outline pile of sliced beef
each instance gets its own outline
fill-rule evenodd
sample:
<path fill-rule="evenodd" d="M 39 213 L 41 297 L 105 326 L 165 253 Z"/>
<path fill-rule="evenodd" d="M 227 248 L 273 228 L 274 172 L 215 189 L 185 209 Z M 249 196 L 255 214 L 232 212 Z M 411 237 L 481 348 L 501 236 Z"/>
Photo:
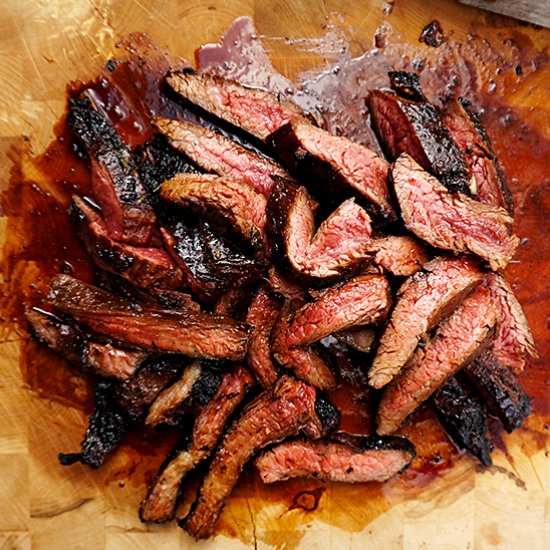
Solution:
<path fill-rule="evenodd" d="M 418 407 L 429 401 L 452 440 L 487 465 L 491 464 L 488 413 L 498 417 L 508 432 L 518 427 L 530 412 L 530 403 L 517 378 L 535 348 L 526 318 L 502 272 L 516 251 L 510 195 L 485 131 L 465 100 L 439 111 L 428 102 L 414 73 L 390 73 L 392 90 L 372 90 L 365 100 L 386 158 L 342 136 L 331 135 L 295 106 L 267 92 L 189 70 L 173 70 L 165 76 L 166 101 L 174 101 L 173 118 L 151 117 L 155 142 L 133 150 L 117 132 L 115 123 L 87 87 L 69 101 L 68 123 L 88 158 L 92 184 L 89 196 L 74 196 L 70 210 L 75 229 L 96 268 L 95 281 L 83 281 L 62 273 L 53 278 L 44 302 L 26 311 L 31 332 L 42 342 L 96 378 L 96 405 L 79 452 L 59 455 L 62 464 L 81 462 L 95 468 L 103 463 L 130 430 L 167 425 L 180 432 L 180 440 L 149 487 L 139 512 L 143 521 L 160 522 L 174 519 L 190 473 L 202 465 L 203 476 L 192 508 L 179 515 L 181 527 L 198 539 L 211 535 L 225 503 L 246 465 L 253 462 L 265 484 L 300 476 L 339 482 L 385 481 L 402 472 L 415 457 L 415 446 L 395 433 Z M 330 402 L 330 391 L 345 384 L 372 388 L 369 393 L 377 404 L 376 433 L 349 434 L 339 430 L 339 410 Z M 197 111 L 195 119 L 176 114 Z"/>

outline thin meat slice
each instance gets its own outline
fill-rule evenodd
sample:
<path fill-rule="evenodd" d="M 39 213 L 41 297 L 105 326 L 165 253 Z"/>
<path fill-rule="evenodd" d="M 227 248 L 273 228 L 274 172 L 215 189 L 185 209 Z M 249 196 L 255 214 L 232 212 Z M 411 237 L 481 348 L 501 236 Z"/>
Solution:
<path fill-rule="evenodd" d="M 482 402 L 477 394 L 468 382 L 459 373 L 446 381 L 435 393 L 433 399 L 437 415 L 443 427 L 454 442 L 459 448 L 464 449 L 474 456 L 485 466 L 490 466 L 492 462 L 490 455 L 493 447 L 487 436 L 488 430 L 488 419 Z"/>
<path fill-rule="evenodd" d="M 276 131 L 270 138 L 282 161 L 307 182 L 313 196 L 328 198 L 332 203 L 336 197 L 341 200 L 353 194 L 364 203 L 367 209 L 377 216 L 387 221 L 395 221 L 396 214 L 389 195 L 388 184 L 388 162 L 369 149 L 342 136 L 333 135 L 304 121 L 293 121 Z"/>
<path fill-rule="evenodd" d="M 497 270 L 506 267 L 516 251 L 519 240 L 512 230 L 513 220 L 504 209 L 487 205 L 460 194 L 453 195 L 434 177 L 427 173 L 409 156 L 404 154 L 397 159 L 392 170 L 392 175 L 395 192 L 401 209 L 402 217 L 406 227 L 421 239 L 436 247 L 450 250 L 474 253 L 488 262 L 492 269 Z"/>
<path fill-rule="evenodd" d="M 380 339 L 378 349 L 369 372 L 369 384 L 376 388 L 380 388 L 390 382 L 406 364 L 411 357 L 418 344 L 437 323 L 459 303 L 477 285 L 482 281 L 484 276 L 473 259 L 465 257 L 443 257 L 434 259 L 424 266 L 424 270 L 415 274 L 403 283 L 397 294 L 397 300 L 389 321 Z"/>
<path fill-rule="evenodd" d="M 392 381 L 386 390 L 379 405 L 377 416 L 377 433 L 383 435 L 392 433 L 399 428 L 401 424 L 419 405 L 425 401 L 449 378 L 465 365 L 472 361 L 483 349 L 494 330 L 497 320 L 497 311 L 486 288 L 479 287 L 467 297 L 451 316 L 441 323 L 435 333 L 425 345 L 417 350 L 410 363 L 400 376 Z"/>
<path fill-rule="evenodd" d="M 239 128 L 263 141 L 273 132 L 291 120 L 303 119 L 303 113 L 295 104 L 289 101 L 280 100 L 274 95 L 264 90 L 246 87 L 234 81 L 224 79 L 203 74 L 194 74 L 187 71 L 170 72 L 166 79 L 170 87 L 188 101 L 215 116 Z"/>
<path fill-rule="evenodd" d="M 409 276 L 420 270 L 424 264 L 428 261 L 429 257 L 425 247 L 416 239 L 410 236 L 392 236 L 373 238 L 367 246 L 368 252 L 372 254 L 374 263 L 395 276 Z"/>
<path fill-rule="evenodd" d="M 88 342 L 85 348 L 83 361 L 85 365 L 101 376 L 115 378 L 122 381 L 130 379 L 136 372 L 145 359 L 150 355 L 146 352 L 135 350 L 128 350 L 117 347 L 111 344 L 102 344 L 95 342 Z"/>
<path fill-rule="evenodd" d="M 362 275 L 335 286 L 322 293 L 320 297 L 298 310 L 287 328 L 286 337 L 288 347 L 306 346 L 330 334 L 356 326 L 376 323 L 385 317 L 390 307 L 391 303 L 389 284 L 385 277 L 373 275 Z"/>
<path fill-rule="evenodd" d="M 318 441 L 295 440 L 281 443 L 266 451 L 256 459 L 255 464 L 263 483 L 271 483 L 301 477 L 348 483 L 365 482 L 384 482 L 406 469 L 415 456 L 415 448 L 409 441 L 401 437 L 355 436 L 343 433 L 338 433 L 326 440 Z"/>
<path fill-rule="evenodd" d="M 275 294 L 284 298 L 289 301 L 302 303 L 306 301 L 308 297 L 308 294 L 304 286 L 297 281 L 286 274 L 284 274 L 273 265 L 268 272 L 268 282 L 271 289 Z"/>
<path fill-rule="evenodd" d="M 245 465 L 255 453 L 267 446 L 297 434 L 309 423 L 317 418 L 315 405 L 316 401 L 316 393 L 313 387 L 284 375 L 272 390 L 266 390 L 245 408 L 241 416 L 230 425 L 216 453 L 199 490 L 199 495 L 190 512 L 179 524 L 196 539 L 206 538 L 211 534 L 224 505 L 225 501 L 232 491 Z"/>
<path fill-rule="evenodd" d="M 271 334 L 273 327 L 279 316 L 281 309 L 281 302 L 272 293 L 266 285 L 262 285 L 258 290 L 250 306 L 245 322 L 253 329 L 251 334 L 247 357 L 248 364 L 259 383 L 265 388 L 273 387 L 279 376 L 279 370 L 272 360 L 271 351 Z"/>
<path fill-rule="evenodd" d="M 499 314 L 499 323 L 495 337 L 491 347 L 491 352 L 500 364 L 509 368 L 517 374 L 523 371 L 527 359 L 537 357 L 537 352 L 533 336 L 523 310 L 510 285 L 505 278 L 497 274 L 488 274 L 487 279 L 487 284 Z"/>
<path fill-rule="evenodd" d="M 272 175 L 289 178 L 288 174 L 282 166 L 267 158 L 255 153 L 214 131 L 189 122 L 166 119 L 155 119 L 155 125 L 168 139 L 173 147 L 185 154 L 201 169 L 244 182 L 257 192 L 268 198 L 274 183 Z"/>
<path fill-rule="evenodd" d="M 244 399 L 254 384 L 252 377 L 248 371 L 241 367 L 237 367 L 224 375 L 218 390 L 209 402 L 203 408 L 195 420 L 191 436 L 184 448 L 177 453 L 159 472 L 140 507 L 140 516 L 143 522 L 164 522 L 173 519 L 176 507 L 181 483 L 189 472 L 198 464 L 209 456 L 219 440 L 229 418 Z"/>

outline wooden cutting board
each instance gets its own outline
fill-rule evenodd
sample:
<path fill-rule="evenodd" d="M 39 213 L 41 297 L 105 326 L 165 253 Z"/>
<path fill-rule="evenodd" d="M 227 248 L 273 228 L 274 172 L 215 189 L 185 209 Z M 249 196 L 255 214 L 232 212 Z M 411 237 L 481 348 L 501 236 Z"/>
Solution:
<path fill-rule="evenodd" d="M 388 487 L 376 510 L 357 500 L 363 493 L 348 489 L 349 522 L 330 522 L 330 489 L 323 495 L 318 512 L 288 511 L 284 504 L 255 502 L 254 495 L 239 496 L 241 505 L 227 508 L 226 523 L 234 526 L 235 534 L 196 544 L 175 526 L 145 526 L 138 520 L 136 510 L 144 488 L 142 467 L 130 451 L 117 455 L 106 468 L 96 472 L 83 467 L 61 468 L 56 458 L 58 451 L 78 448 L 86 423 L 86 414 L 48 396 L 41 396 L 19 369 L 19 353 L 27 335 L 5 322 L 0 339 L 0 548 L 72 549 L 264 548 L 309 548 L 460 549 L 487 548 L 543 550 L 550 547 L 550 461 L 544 448 L 545 421 L 538 417 L 530 420 L 528 429 L 505 439 L 506 452 L 495 451 L 495 466 L 481 473 L 470 459 L 461 461 L 456 468 L 405 498 Z M 284 39 L 314 39 L 325 34 L 327 21 L 343 30 L 355 56 L 371 46 L 374 29 L 387 20 L 399 40 L 416 44 L 423 26 L 435 19 L 456 38 L 466 40 L 469 31 L 491 27 L 491 41 L 504 41 L 512 31 L 524 38 L 519 46 L 539 53 L 540 70 L 533 70 L 530 80 L 506 98 L 507 105 L 518 112 L 543 135 L 550 137 L 549 69 L 545 55 L 550 44 L 550 33 L 506 18 L 496 19 L 451 1 L 399 0 L 394 2 L 327 0 L 163 0 L 159 2 L 100 0 L 3 0 L 0 10 L 0 147 L 7 154 L 0 165 L 0 184 L 4 192 L 21 159 L 16 153 L 23 145 L 31 155 L 39 155 L 53 138 L 53 126 L 65 109 L 65 83 L 94 76 L 114 50 L 116 41 L 131 31 L 145 30 L 170 50 L 190 60 L 199 44 L 216 41 L 236 16 L 252 15 L 276 68 L 291 78 L 325 61 L 306 47 L 290 56 Z M 548 300 L 530 300 L 527 291 L 521 295 L 537 334 L 544 334 L 550 311 Z M 32 262 L 17 267 L 3 265 L 3 274 L 33 269 Z M 3 280 L 3 303 L 17 301 L 18 296 L 8 296 L 9 281 Z M 540 246 L 550 234 L 547 217 L 540 227 Z M 549 200 L 547 184 L 539 196 L 541 204 Z M 0 217 L 0 234 L 5 236 L 6 218 Z M 81 391 L 78 381 L 68 380 L 75 392 Z M 546 343 L 540 361 L 548 361 Z M 525 188 L 521 200 L 528 198 L 530 190 Z M 292 514 L 302 514 L 297 522 Z"/>

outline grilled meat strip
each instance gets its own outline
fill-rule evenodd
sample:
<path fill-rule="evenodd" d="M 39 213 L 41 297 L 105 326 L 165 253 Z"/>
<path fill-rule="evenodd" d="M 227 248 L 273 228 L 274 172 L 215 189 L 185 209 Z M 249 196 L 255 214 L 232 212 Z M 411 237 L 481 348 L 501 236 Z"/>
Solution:
<path fill-rule="evenodd" d="M 368 275 L 361 275 L 333 287 L 322 293 L 320 297 L 298 310 L 289 324 L 286 333 L 286 342 L 289 348 L 308 345 L 330 334 L 355 326 L 376 323 L 385 317 L 391 304 L 388 282 L 384 276 Z"/>
<path fill-rule="evenodd" d="M 373 238 L 367 246 L 367 251 L 372 254 L 374 263 L 395 276 L 409 276 L 420 270 L 429 258 L 425 249 L 418 240 L 410 236 L 392 236 Z"/>
<path fill-rule="evenodd" d="M 405 226 L 417 236 L 435 247 L 457 251 L 472 252 L 487 261 L 493 270 L 505 268 L 514 254 L 519 243 L 519 238 L 512 233 L 512 219 L 504 209 L 487 205 L 462 195 L 453 195 L 435 178 L 426 172 L 408 155 L 402 155 L 396 161 L 392 170 L 393 183 Z"/>
<path fill-rule="evenodd" d="M 272 265 L 268 272 L 268 281 L 272 291 L 278 296 L 280 296 L 292 302 L 296 301 L 297 302 L 302 303 L 306 301 L 308 297 L 308 294 L 304 287 L 297 281 L 286 274 L 280 273 L 282 272 Z"/>
<path fill-rule="evenodd" d="M 127 350 L 108 344 L 101 344 L 94 342 L 88 342 L 85 349 L 83 359 L 84 364 L 89 367 L 100 376 L 111 377 L 124 381 L 130 379 L 143 362 L 150 355 L 146 352 L 134 350 Z"/>
<path fill-rule="evenodd" d="M 384 435 L 389 434 L 398 429 L 403 421 L 422 403 L 426 400 L 452 375 L 475 358 L 480 353 L 494 331 L 497 320 L 497 311 L 486 288 L 478 286 L 457 308 L 451 316 L 441 323 L 435 333 L 424 347 L 418 348 L 410 363 L 400 376 L 392 381 L 386 390 L 379 405 L 377 416 L 377 433 Z"/>
<path fill-rule="evenodd" d="M 483 404 L 469 383 L 459 374 L 450 378 L 435 392 L 433 399 L 437 415 L 442 425 L 451 438 L 458 447 L 466 450 L 480 461 L 484 466 L 490 466 L 492 462 L 490 455 L 493 446 L 487 437 L 488 427 L 488 419 Z"/>
<path fill-rule="evenodd" d="M 388 158 L 393 162 L 403 153 L 410 155 L 419 165 L 438 178 L 449 191 L 470 194 L 470 181 L 464 157 L 441 118 L 438 111 L 424 97 L 416 74 L 400 72 L 389 72 L 392 87 L 396 93 L 391 93 L 378 90 L 371 90 L 368 99 L 368 105 L 373 125 Z"/>
<path fill-rule="evenodd" d="M 246 87 L 236 82 L 202 74 L 193 74 L 188 71 L 170 72 L 166 79 L 170 87 L 186 100 L 213 115 L 241 129 L 262 141 L 266 140 L 269 135 L 289 121 L 303 119 L 303 113 L 294 103 L 287 101 L 281 101 L 274 95 L 263 90 Z"/>
<path fill-rule="evenodd" d="M 376 388 L 380 388 L 390 382 L 408 362 L 418 344 L 434 326 L 460 303 L 469 292 L 483 280 L 483 274 L 472 259 L 462 256 L 456 258 L 443 256 L 435 259 L 424 266 L 424 270 L 415 274 L 403 283 L 397 294 L 397 300 L 389 321 L 380 339 L 376 355 L 369 372 L 369 384 Z"/>
<path fill-rule="evenodd" d="M 255 465 L 263 482 L 270 483 L 298 477 L 303 477 L 349 483 L 374 481 L 384 482 L 407 468 L 415 456 L 415 448 L 409 441 L 401 437 L 355 436 L 339 432 L 325 440 L 313 442 L 302 440 L 284 442 L 266 451 L 255 460 Z"/>
<path fill-rule="evenodd" d="M 229 418 L 244 399 L 254 383 L 250 374 L 243 367 L 236 367 L 224 375 L 221 384 L 213 397 L 204 407 L 195 420 L 192 433 L 184 449 L 179 451 L 167 464 L 162 467 L 141 505 L 140 514 L 142 521 L 151 522 L 164 522 L 172 519 L 175 512 L 181 483 L 187 474 L 198 464 L 210 455 L 219 440 Z"/>
<path fill-rule="evenodd" d="M 317 198 L 328 198 L 331 204 L 337 204 L 352 195 L 363 202 L 365 207 L 375 216 L 387 221 L 395 221 L 396 214 L 389 195 L 388 184 L 388 162 L 369 149 L 344 137 L 333 135 L 304 121 L 294 121 L 277 130 L 270 139 L 283 162 L 304 181 L 308 183 L 310 192 Z"/>
<path fill-rule="evenodd" d="M 173 310 L 165 310 L 139 306 L 118 298 L 106 292 L 66 275 L 60 275 L 53 278 L 47 300 L 59 310 L 70 315 L 96 332 L 130 344 L 154 351 L 164 351 L 183 354 L 188 356 L 218 359 L 242 359 L 246 353 L 248 340 L 248 328 L 229 318 L 198 313 L 180 312 Z"/>
<path fill-rule="evenodd" d="M 295 435 L 307 425 L 319 421 L 316 411 L 316 393 L 314 388 L 284 375 L 272 390 L 266 390 L 246 407 L 241 416 L 230 425 L 216 453 L 200 488 L 199 495 L 190 513 L 179 523 L 187 532 L 198 539 L 208 537 L 212 532 L 227 498 L 233 489 L 245 465 L 253 455 L 268 445 L 281 441 L 286 438 Z"/>
<path fill-rule="evenodd" d="M 155 125 L 169 140 L 172 146 L 186 155 L 198 166 L 207 172 L 211 172 L 246 183 L 256 192 L 261 194 L 268 198 L 274 183 L 271 174 L 286 178 L 290 177 L 282 166 L 271 160 L 247 149 L 216 132 L 198 125 L 186 122 L 167 119 L 155 119 Z"/>
<path fill-rule="evenodd" d="M 499 364 L 491 352 L 485 352 L 478 357 L 464 369 L 466 374 L 474 384 L 482 397 L 486 400 L 490 410 L 500 419 L 504 427 L 509 433 L 521 426 L 526 417 L 532 412 L 530 399 L 521 386 L 515 374 L 509 369 Z"/>

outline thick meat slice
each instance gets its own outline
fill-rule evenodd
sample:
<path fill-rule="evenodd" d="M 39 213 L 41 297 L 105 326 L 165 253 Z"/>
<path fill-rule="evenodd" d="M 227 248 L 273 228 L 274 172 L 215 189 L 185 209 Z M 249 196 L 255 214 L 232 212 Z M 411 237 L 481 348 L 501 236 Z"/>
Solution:
<path fill-rule="evenodd" d="M 179 451 L 159 472 L 140 508 L 140 516 L 143 522 L 162 522 L 171 520 L 174 515 L 181 483 L 187 474 L 200 462 L 207 458 L 213 450 L 226 426 L 227 421 L 246 396 L 249 390 L 254 384 L 251 376 L 243 367 L 237 367 L 224 375 L 221 384 L 213 397 L 204 407 L 195 420 L 191 436 L 184 449 Z"/>
<path fill-rule="evenodd" d="M 470 179 L 466 167 L 464 156 L 452 138 L 447 128 L 443 123 L 437 110 L 425 98 L 420 88 L 418 76 L 411 73 L 389 72 L 390 81 L 397 94 L 371 89 L 368 99 L 368 105 L 374 128 L 390 161 L 394 161 L 403 153 L 408 154 L 426 170 L 438 178 L 449 191 L 469 194 Z"/>
<path fill-rule="evenodd" d="M 480 286 L 461 303 L 450 317 L 441 323 L 433 336 L 424 347 L 418 348 L 410 363 L 400 376 L 392 381 L 386 390 L 379 405 L 377 416 L 377 433 L 384 435 L 394 432 L 409 415 L 435 392 L 441 384 L 479 354 L 493 333 L 497 320 L 497 311 L 486 288 Z"/>
<path fill-rule="evenodd" d="M 484 466 L 490 466 L 492 462 L 490 455 L 493 446 L 487 437 L 488 427 L 488 419 L 483 404 L 470 384 L 459 374 L 450 378 L 435 392 L 433 400 L 438 418 L 446 431 L 458 447 L 466 450 L 478 459 Z"/>
<path fill-rule="evenodd" d="M 479 392 L 486 401 L 490 409 L 501 421 L 504 427 L 509 433 L 521 426 L 526 417 L 532 412 L 530 399 L 521 386 L 515 374 L 508 368 L 499 364 L 496 358 L 489 352 L 485 352 L 477 358 L 465 368 L 465 372 L 475 385 Z"/>
<path fill-rule="evenodd" d="M 476 262 L 466 257 L 439 257 L 426 264 L 423 271 L 417 273 L 403 283 L 397 294 L 397 300 L 386 328 L 380 339 L 378 349 L 369 373 L 369 384 L 376 388 L 380 388 L 388 383 L 398 373 L 411 357 L 418 344 L 437 323 L 449 312 L 478 284 L 483 280 L 483 273 L 478 269 Z"/>
<path fill-rule="evenodd" d="M 101 344 L 94 342 L 87 342 L 84 353 L 84 364 L 92 369 L 101 376 L 108 377 L 112 377 L 121 380 L 127 380 L 133 376 L 142 363 L 149 355 L 147 352 L 132 350 L 127 350 L 108 344 Z"/>
<path fill-rule="evenodd" d="M 246 183 L 256 192 L 268 198 L 274 183 L 271 174 L 281 177 L 290 178 L 282 166 L 241 146 L 229 139 L 211 130 L 195 124 L 191 124 L 187 122 L 167 119 L 155 119 L 155 125 L 169 140 L 173 147 L 185 154 L 198 166 L 208 172 L 213 172 L 226 177 L 235 179 Z"/>
<path fill-rule="evenodd" d="M 429 257 L 427 252 L 423 245 L 416 239 L 410 236 L 387 236 L 389 237 L 373 238 L 367 246 L 368 253 L 373 254 L 373 260 L 375 264 L 380 266 L 390 273 L 396 276 L 409 276 L 420 270 L 424 264 L 428 261 Z"/>
<path fill-rule="evenodd" d="M 245 131 L 263 141 L 273 132 L 291 120 L 303 119 L 303 114 L 295 104 L 288 101 L 279 101 L 276 96 L 263 90 L 246 87 L 236 82 L 206 75 L 193 74 L 188 71 L 171 72 L 166 79 L 167 83 L 179 94 L 191 103 L 203 109 L 209 113 Z"/>
<path fill-rule="evenodd" d="M 487 285 L 499 313 L 499 322 L 494 340 L 491 346 L 491 352 L 500 364 L 509 368 L 517 374 L 523 371 L 527 357 L 538 357 L 535 343 L 523 310 L 510 285 L 505 278 L 497 274 L 488 274 L 487 279 Z"/>
<path fill-rule="evenodd" d="M 312 194 L 320 198 L 327 198 L 334 204 L 335 199 L 344 199 L 352 194 L 364 202 L 367 209 L 377 216 L 388 221 L 396 220 L 396 214 L 389 195 L 388 184 L 388 162 L 369 149 L 344 137 L 332 135 L 324 130 L 302 121 L 294 121 L 279 129 L 270 138 L 283 162 L 299 175 L 308 185 Z"/>
<path fill-rule="evenodd" d="M 98 333 L 153 351 L 164 351 L 183 354 L 188 356 L 217 359 L 242 359 L 246 353 L 248 340 L 248 328 L 228 318 L 197 313 L 182 312 L 141 307 L 116 297 L 93 286 L 64 275 L 58 275 L 51 281 L 48 301 L 59 310 L 72 316 Z"/>
<path fill-rule="evenodd" d="M 279 316 L 281 309 L 281 302 L 270 291 L 266 285 L 262 285 L 258 290 L 250 306 L 246 320 L 247 324 L 253 328 L 247 356 L 248 365 L 259 382 L 264 388 L 272 387 L 276 382 L 279 376 L 278 369 L 271 358 L 271 333 L 274 325 Z"/>
<path fill-rule="evenodd" d="M 434 177 L 427 173 L 409 155 L 402 155 L 397 159 L 392 170 L 392 177 L 395 191 L 401 210 L 403 220 L 407 228 L 417 236 L 435 247 L 457 251 L 472 252 L 487 261 L 493 270 L 505 268 L 514 254 L 519 243 L 519 238 L 512 233 L 512 219 L 504 209 L 487 205 L 459 194 L 453 195 Z"/>
<path fill-rule="evenodd" d="M 182 282 L 182 272 L 167 253 L 162 248 L 144 247 L 138 247 L 123 243 L 117 242 L 110 237 L 104 220 L 98 212 L 81 198 L 74 195 L 70 213 L 78 232 L 94 262 L 100 269 L 114 273 L 128 280 L 137 286 L 145 288 L 157 288 L 174 289 L 179 287 Z"/>
<path fill-rule="evenodd" d="M 327 290 L 317 299 L 298 310 L 287 328 L 286 335 L 287 346 L 292 347 L 308 345 L 330 334 L 355 326 L 376 323 L 385 317 L 391 304 L 389 284 L 385 277 L 373 275 L 361 275 Z"/>
<path fill-rule="evenodd" d="M 414 446 L 404 438 L 392 436 L 385 437 L 371 436 L 351 436 L 347 434 L 336 434 L 326 440 L 313 442 L 301 440 L 284 442 L 266 451 L 254 462 L 263 483 L 272 483 L 298 477 L 303 477 L 349 483 L 374 481 L 383 482 L 406 469 L 415 456 Z"/>
<path fill-rule="evenodd" d="M 313 387 L 284 375 L 272 390 L 266 390 L 246 407 L 240 418 L 233 422 L 223 438 L 200 488 L 198 498 L 189 514 L 179 523 L 187 532 L 198 539 L 207 537 L 211 534 L 227 498 L 233 489 L 245 465 L 253 455 L 268 445 L 281 441 L 286 438 L 295 435 L 317 417 L 315 409 L 316 393 Z"/>

